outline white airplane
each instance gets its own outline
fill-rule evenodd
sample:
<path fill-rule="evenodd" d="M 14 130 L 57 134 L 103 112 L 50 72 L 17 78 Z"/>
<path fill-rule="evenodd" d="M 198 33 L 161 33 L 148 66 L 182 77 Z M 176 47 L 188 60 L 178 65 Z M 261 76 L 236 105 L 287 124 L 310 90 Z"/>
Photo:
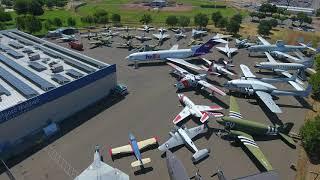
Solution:
<path fill-rule="evenodd" d="M 163 43 L 163 41 L 170 38 L 170 36 L 171 35 L 164 33 L 168 30 L 161 28 L 160 27 L 159 32 L 158 34 L 153 34 L 153 35 L 157 40 L 158 38 L 159 44 Z"/>
<path fill-rule="evenodd" d="M 289 45 L 285 45 L 283 41 L 282 40 L 278 40 L 275 44 L 271 44 L 263 38 L 260 36 L 258 36 L 258 39 L 261 41 L 262 45 L 254 45 L 248 48 L 249 52 L 249 57 L 251 54 L 251 52 L 268 52 L 273 56 L 280 57 L 278 58 L 285 57 L 291 59 L 298 62 L 301 62 L 301 59 L 288 54 L 286 53 L 289 52 L 294 52 L 306 49 L 309 49 L 316 52 L 317 50 L 305 44 L 299 42 L 300 46 Z"/>
<path fill-rule="evenodd" d="M 133 30 L 136 28 L 131 28 L 127 26 L 123 27 L 115 27 L 116 30 L 123 31 L 127 31 L 128 33 L 129 30 Z"/>
<path fill-rule="evenodd" d="M 199 74 L 195 75 L 176 65 L 171 63 L 166 63 L 174 69 L 172 72 L 173 73 L 179 76 L 179 78 L 182 78 L 175 84 L 175 88 L 176 86 L 178 90 L 189 88 L 194 88 L 201 87 L 201 89 L 206 88 L 212 91 L 212 95 L 214 93 L 220 94 L 218 95 L 224 96 L 226 95 L 224 91 L 223 91 L 211 84 L 206 81 L 207 75 L 208 74 Z"/>
<path fill-rule="evenodd" d="M 152 31 L 156 29 L 152 27 L 147 25 L 142 25 L 142 28 L 137 28 L 137 30 L 144 31 L 148 33 L 150 31 Z"/>
<path fill-rule="evenodd" d="M 63 36 L 60 38 L 59 39 L 65 42 L 74 41 L 76 41 L 77 40 L 75 36 L 76 35 L 70 35 L 60 34 Z"/>
<path fill-rule="evenodd" d="M 218 33 L 216 35 L 211 38 L 216 39 L 228 39 L 232 37 L 232 35 L 226 35 Z"/>
<path fill-rule="evenodd" d="M 112 36 L 117 36 L 121 33 L 119 32 L 112 32 L 112 30 L 107 30 L 106 32 L 102 32 L 98 34 L 104 36 L 109 36 L 114 37 Z"/>
<path fill-rule="evenodd" d="M 188 97 L 183 94 L 178 94 L 179 100 L 185 107 L 184 108 L 178 115 L 174 118 L 173 123 L 176 124 L 180 122 L 190 115 L 200 118 L 200 122 L 202 123 L 206 122 L 209 118 L 209 116 L 208 112 L 217 111 L 222 110 L 223 108 L 217 105 L 211 106 L 199 105 L 195 105 Z M 214 112 L 209 114 L 212 115 L 215 117 L 222 117 L 223 115 L 222 113 L 218 112 Z"/>
<path fill-rule="evenodd" d="M 177 40 L 179 40 L 183 38 L 186 38 L 186 34 L 185 34 L 181 31 L 178 33 L 174 34 L 174 36 L 175 36 Z"/>
<path fill-rule="evenodd" d="M 282 112 L 279 106 L 273 101 L 272 96 L 297 96 L 304 97 L 308 96 L 311 91 L 311 85 L 309 85 L 306 89 L 301 91 L 291 90 L 279 90 L 274 86 L 268 83 L 267 82 L 267 81 L 272 82 L 280 82 L 291 81 L 296 78 L 279 79 L 257 78 L 250 70 L 246 65 L 241 64 L 240 67 L 245 77 L 243 78 L 231 80 L 224 84 L 224 87 L 230 90 L 230 91 L 234 91 L 250 95 L 257 95 L 257 97 L 261 99 L 268 108 L 274 113 L 282 113 Z"/>
<path fill-rule="evenodd" d="M 270 70 L 276 72 L 276 73 L 280 73 L 285 76 L 290 78 L 291 76 L 288 71 L 291 70 L 297 70 L 299 77 L 303 80 L 307 79 L 306 78 L 305 73 L 305 69 L 310 68 L 312 67 L 314 62 L 312 59 L 303 61 L 300 63 L 280 63 L 275 60 L 268 52 L 265 52 L 266 55 L 269 61 L 270 62 L 264 62 L 258 63 L 254 66 L 259 69 L 259 72 L 262 69 Z M 297 79 L 298 80 L 297 82 L 301 84 L 303 84 L 303 82 L 302 82 Z"/>
<path fill-rule="evenodd" d="M 225 47 L 215 47 L 219 50 L 222 51 L 226 54 L 229 59 L 233 58 L 232 57 L 232 54 L 238 50 L 237 48 L 229 48 L 229 44 L 228 46 L 229 43 L 227 43 L 226 42 Z"/>
<path fill-rule="evenodd" d="M 112 167 L 101 161 L 101 158 L 99 150 L 99 146 L 96 146 L 95 150 L 93 163 L 78 176 L 73 180 L 87 180 L 91 179 L 108 180 L 110 179 L 115 180 L 129 180 L 129 176 L 123 172 L 117 169 Z"/>
<path fill-rule="evenodd" d="M 203 36 L 207 34 L 207 31 L 202 30 L 198 30 L 192 29 L 192 37 L 196 37 Z"/>
<path fill-rule="evenodd" d="M 182 59 L 186 58 L 200 56 L 209 53 L 211 48 L 216 44 L 216 40 L 210 40 L 204 44 L 200 45 L 192 46 L 191 49 L 178 49 L 178 44 L 174 45 L 171 49 L 167 50 L 151 51 L 143 52 L 139 52 L 133 53 L 125 58 L 129 60 L 127 61 L 132 61 L 135 63 L 135 67 L 137 67 L 137 62 L 140 61 L 153 61 L 157 60 L 164 61 L 169 61 L 177 63 L 197 70 L 201 70 L 203 69 L 199 67 L 184 60 Z"/>
<path fill-rule="evenodd" d="M 151 37 L 145 36 L 145 32 L 142 36 L 135 36 L 136 39 L 142 42 L 147 41 L 153 39 Z"/>
<path fill-rule="evenodd" d="M 209 61 L 208 59 L 204 58 L 201 59 L 203 60 L 207 63 L 208 67 L 204 66 L 202 66 L 203 69 L 210 74 L 214 74 L 220 76 L 221 74 L 230 75 L 232 76 L 235 75 L 234 73 L 228 70 L 229 67 L 233 67 L 234 65 L 227 63 L 229 62 L 223 61 L 223 65 L 215 63 L 214 61 Z"/>
<path fill-rule="evenodd" d="M 207 149 L 198 150 L 198 149 L 195 145 L 192 140 L 195 137 L 199 134 L 205 133 L 206 127 L 205 129 L 205 125 L 201 125 L 196 127 L 188 129 L 185 127 L 176 127 L 176 128 L 175 132 L 169 132 L 170 136 L 171 136 L 170 139 L 165 142 L 165 143 L 158 147 L 159 150 L 163 152 L 170 149 L 184 144 L 190 148 L 191 148 L 194 153 L 192 157 L 192 162 L 196 162 L 208 156 L 210 151 Z"/>

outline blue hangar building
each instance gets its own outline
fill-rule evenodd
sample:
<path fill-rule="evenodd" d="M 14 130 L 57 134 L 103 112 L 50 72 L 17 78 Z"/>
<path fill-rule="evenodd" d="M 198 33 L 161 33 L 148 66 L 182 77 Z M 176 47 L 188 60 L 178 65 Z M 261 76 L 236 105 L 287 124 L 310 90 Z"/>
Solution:
<path fill-rule="evenodd" d="M 27 136 L 36 132 L 42 131 L 50 135 L 50 129 L 45 129 L 51 124 L 56 124 L 83 109 L 107 96 L 112 88 L 117 85 L 116 64 L 110 65 L 47 41 L 17 30 L 5 30 L 0 32 L 0 136 L 0 153 L 17 143 L 25 140 Z"/>

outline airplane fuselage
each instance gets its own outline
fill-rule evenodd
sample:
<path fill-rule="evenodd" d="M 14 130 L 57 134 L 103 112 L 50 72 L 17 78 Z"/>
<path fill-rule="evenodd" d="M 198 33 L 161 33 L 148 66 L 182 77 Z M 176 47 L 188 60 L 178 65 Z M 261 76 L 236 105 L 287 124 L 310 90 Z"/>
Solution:
<path fill-rule="evenodd" d="M 302 46 L 286 45 L 281 46 L 273 45 L 254 45 L 250 47 L 247 49 L 251 52 L 271 52 L 275 51 L 286 52 L 294 52 L 299 50 L 303 50 L 307 48 L 308 47 Z"/>
<path fill-rule="evenodd" d="M 191 148 L 192 148 L 193 151 L 196 152 L 198 151 L 197 147 L 195 146 L 193 142 L 187 134 L 182 128 L 179 128 L 178 131 L 179 134 L 185 143 L 185 144 Z"/>
<path fill-rule="evenodd" d="M 194 52 L 190 49 L 180 49 L 176 50 L 164 50 L 154 51 L 140 52 L 134 53 L 128 56 L 127 59 L 130 61 L 146 61 L 161 60 L 165 60 L 168 58 L 180 58 L 178 59 L 188 58 L 194 56 Z"/>
<path fill-rule="evenodd" d="M 187 106 L 191 114 L 197 117 L 201 117 L 202 115 L 202 114 L 195 104 L 186 96 L 182 95 L 183 96 L 179 96 L 180 101 L 184 104 L 185 104 L 186 108 Z"/>
<path fill-rule="evenodd" d="M 278 135 L 279 129 L 278 131 L 278 127 L 272 126 L 267 125 L 253 121 L 252 121 L 245 119 L 241 119 L 229 117 L 222 117 L 222 120 L 217 120 L 218 123 L 226 127 L 227 129 L 240 131 L 252 135 Z"/>
<path fill-rule="evenodd" d="M 284 70 L 282 71 L 295 70 L 303 69 L 306 67 L 302 64 L 298 63 L 278 63 L 266 62 L 262 62 L 258 64 L 255 67 L 259 69 L 266 69 L 274 71 L 277 70 Z"/>
<path fill-rule="evenodd" d="M 132 148 L 132 150 L 134 154 L 137 159 L 137 160 L 141 161 L 142 159 L 142 158 L 137 142 L 136 138 L 131 134 L 129 134 L 129 138 L 130 144 Z"/>
<path fill-rule="evenodd" d="M 226 88 L 232 91 L 235 91 L 248 94 L 251 95 L 256 91 L 259 91 L 272 92 L 272 91 L 277 89 L 276 87 L 272 85 L 261 81 L 255 80 L 237 79 L 229 81 L 223 86 Z M 252 84 L 256 86 L 256 88 L 253 88 Z"/>

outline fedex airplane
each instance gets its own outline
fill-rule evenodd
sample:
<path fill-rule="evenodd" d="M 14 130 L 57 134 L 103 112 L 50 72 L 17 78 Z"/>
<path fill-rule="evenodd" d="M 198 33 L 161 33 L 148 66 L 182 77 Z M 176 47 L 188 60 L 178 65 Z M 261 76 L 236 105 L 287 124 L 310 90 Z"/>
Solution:
<path fill-rule="evenodd" d="M 177 63 L 197 70 L 201 70 L 203 69 L 195 65 L 185 61 L 184 58 L 195 57 L 207 54 L 210 50 L 217 42 L 215 39 L 211 39 L 205 43 L 201 45 L 192 46 L 191 49 L 178 49 L 178 44 L 174 45 L 171 49 L 167 50 L 151 51 L 143 52 L 139 52 L 133 53 L 126 57 L 129 61 L 133 61 L 135 64 L 136 69 L 137 67 L 137 62 L 140 61 L 153 61 L 157 60 L 164 61 L 169 61 Z"/>

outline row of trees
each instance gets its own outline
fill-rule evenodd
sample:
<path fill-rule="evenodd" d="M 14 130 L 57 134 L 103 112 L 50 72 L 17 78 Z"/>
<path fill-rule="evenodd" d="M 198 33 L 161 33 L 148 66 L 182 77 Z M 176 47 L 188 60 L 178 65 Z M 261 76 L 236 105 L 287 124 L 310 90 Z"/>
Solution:
<path fill-rule="evenodd" d="M 109 16 L 108 12 L 103 9 L 97 9 L 92 15 L 88 15 L 81 18 L 81 21 L 85 23 L 92 24 L 105 24 L 109 23 Z M 111 19 L 111 21 L 115 24 L 119 24 L 121 21 L 121 16 L 118 14 L 112 14 Z"/>
<path fill-rule="evenodd" d="M 278 23 L 279 22 L 275 19 L 271 19 L 269 20 L 263 20 L 259 23 L 258 28 L 258 34 L 265 35 L 269 35 L 272 29 L 273 28 L 277 27 Z"/>

